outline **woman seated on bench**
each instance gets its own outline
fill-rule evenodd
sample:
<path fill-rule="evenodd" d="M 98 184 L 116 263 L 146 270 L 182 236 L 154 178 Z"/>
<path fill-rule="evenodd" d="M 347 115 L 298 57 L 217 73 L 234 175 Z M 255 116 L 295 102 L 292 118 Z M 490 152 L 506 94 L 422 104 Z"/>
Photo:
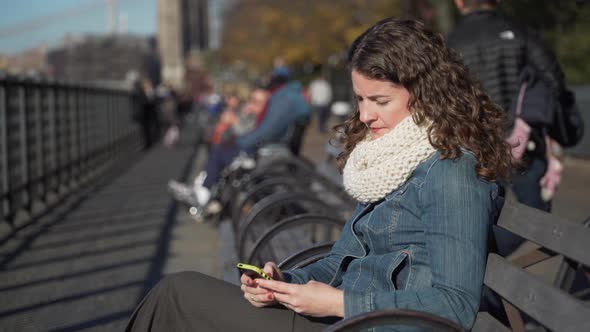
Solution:
<path fill-rule="evenodd" d="M 339 158 L 346 190 L 360 202 L 331 251 L 324 259 L 300 269 L 281 271 L 270 261 L 263 268 L 274 280 L 254 279 L 243 273 L 240 287 L 194 272 L 186 272 L 167 277 L 157 285 L 139 306 L 129 322 L 128 331 L 318 331 L 340 319 L 380 309 L 404 309 L 426 312 L 452 320 L 467 329 L 471 327 L 478 310 L 486 260 L 486 235 L 500 207 L 498 180 L 510 173 L 510 147 L 504 142 L 506 121 L 502 112 L 471 78 L 457 55 L 446 47 L 442 37 L 429 31 L 420 23 L 408 20 L 386 19 L 369 29 L 354 42 L 349 54 L 352 82 L 357 101 L 356 111 L 340 128 L 344 131 L 343 152 Z"/>

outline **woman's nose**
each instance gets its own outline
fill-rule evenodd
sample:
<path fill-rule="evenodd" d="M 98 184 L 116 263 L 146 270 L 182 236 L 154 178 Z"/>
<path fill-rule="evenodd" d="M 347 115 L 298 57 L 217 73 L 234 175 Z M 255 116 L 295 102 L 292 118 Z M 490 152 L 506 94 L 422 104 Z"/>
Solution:
<path fill-rule="evenodd" d="M 359 117 L 360 121 L 368 125 L 372 122 L 374 122 L 377 118 L 377 113 L 371 110 L 367 107 L 366 106 L 359 103 L 359 111 L 360 115 Z"/>

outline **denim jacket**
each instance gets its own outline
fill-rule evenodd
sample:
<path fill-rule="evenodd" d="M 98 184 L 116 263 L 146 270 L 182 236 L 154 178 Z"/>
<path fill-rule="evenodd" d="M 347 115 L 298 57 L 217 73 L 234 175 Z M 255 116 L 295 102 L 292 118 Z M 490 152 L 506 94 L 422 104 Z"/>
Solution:
<path fill-rule="evenodd" d="M 454 160 L 447 159 L 441 160 L 438 152 L 418 166 L 407 181 L 380 201 L 369 204 L 358 204 L 355 211 L 344 227 L 340 238 L 325 258 L 304 268 L 284 272 L 287 281 L 300 284 L 313 280 L 329 284 L 344 291 L 345 318 L 367 312 L 383 309 L 404 309 L 426 312 L 450 319 L 467 329 L 471 328 L 478 310 L 486 262 L 488 231 L 499 210 L 498 185 L 479 179 L 475 171 L 476 159 L 470 152 L 464 151 L 462 156 Z M 396 331 L 416 331 L 407 326 Z"/>

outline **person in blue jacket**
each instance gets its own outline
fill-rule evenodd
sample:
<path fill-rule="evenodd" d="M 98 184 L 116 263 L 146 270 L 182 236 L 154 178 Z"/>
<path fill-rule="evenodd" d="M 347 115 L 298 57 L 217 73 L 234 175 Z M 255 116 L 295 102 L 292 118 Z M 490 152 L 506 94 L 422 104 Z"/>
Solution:
<path fill-rule="evenodd" d="M 497 216 L 503 200 L 498 180 L 509 176 L 511 168 L 510 147 L 504 140 L 506 121 L 503 111 L 470 78 L 458 55 L 446 46 L 443 37 L 428 30 L 420 22 L 390 18 L 377 23 L 356 40 L 349 53 L 349 64 L 356 103 L 355 113 L 343 125 L 343 152 L 339 157 L 345 188 L 358 202 L 355 212 L 345 225 L 338 241 L 324 258 L 303 268 L 280 271 L 274 262 L 267 262 L 263 268 L 273 281 L 242 274 L 240 287 L 194 272 L 186 272 L 169 276 L 156 286 L 134 313 L 128 325 L 128 331 L 192 330 L 213 331 L 319 331 L 338 320 L 381 309 L 403 309 L 425 312 L 449 319 L 466 329 L 471 327 L 478 311 L 486 262 L 488 230 Z M 386 326 L 377 331 L 419 331 L 418 327 Z"/>
<path fill-rule="evenodd" d="M 238 148 L 251 154 L 255 153 L 256 149 L 266 144 L 280 142 L 285 140 L 290 127 L 294 124 L 308 125 L 311 111 L 310 106 L 302 94 L 302 86 L 300 82 L 294 80 L 290 80 L 290 72 L 284 67 L 280 67 L 274 70 L 269 87 L 271 94 L 267 107 L 256 129 L 242 136 L 236 137 L 235 142 Z"/>
<path fill-rule="evenodd" d="M 288 133 L 292 132 L 295 125 L 304 126 L 308 124 L 311 111 L 309 105 L 303 96 L 301 83 L 290 79 L 290 71 L 285 67 L 279 67 L 273 71 L 271 79 L 267 88 L 271 94 L 266 106 L 259 116 L 255 129 L 242 135 L 228 139 L 226 143 L 212 146 L 203 171 L 198 175 L 192 188 L 176 182 L 168 185 L 177 197 L 193 205 L 204 207 L 209 203 L 211 189 L 218 181 L 224 168 L 227 167 L 242 151 L 253 158 L 256 154 L 257 149 L 267 144 L 276 143 L 290 144 Z"/>

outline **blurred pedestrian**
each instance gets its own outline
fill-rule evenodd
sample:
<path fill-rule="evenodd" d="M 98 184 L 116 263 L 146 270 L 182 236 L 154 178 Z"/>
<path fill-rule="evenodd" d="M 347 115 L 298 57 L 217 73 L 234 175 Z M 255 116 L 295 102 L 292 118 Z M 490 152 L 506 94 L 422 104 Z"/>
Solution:
<path fill-rule="evenodd" d="M 502 13 L 498 8 L 499 0 L 454 0 L 462 16 L 455 29 L 449 34 L 448 44 L 460 52 L 465 63 L 491 96 L 493 101 L 509 112 L 513 120 L 512 134 L 509 141 L 513 144 L 513 155 L 522 165 L 513 172 L 511 188 L 516 197 L 522 203 L 546 211 L 551 211 L 551 195 L 542 195 L 542 186 L 548 184 L 554 188 L 557 177 L 551 176 L 552 181 L 542 181 L 548 169 L 546 134 L 552 134 L 555 127 L 560 125 L 555 123 L 557 115 L 574 109 L 574 95 L 566 89 L 563 72 L 554 54 L 546 44 L 532 29 L 522 26 Z M 511 254 L 521 243 L 524 239 L 498 229 L 501 234 L 497 234 L 498 249 L 501 255 Z M 580 134 L 572 132 L 565 135 L 551 135 L 558 143 L 570 145 L 577 140 L 566 136 Z"/>
<path fill-rule="evenodd" d="M 331 111 L 331 115 L 332 113 L 336 117 L 339 124 L 344 122 L 352 113 L 352 108 L 353 110 L 351 103 L 347 101 L 337 101 L 333 103 L 332 102 Z"/>
<path fill-rule="evenodd" d="M 213 127 L 209 141 L 211 144 L 216 145 L 221 143 L 221 140 L 224 134 L 228 133 L 228 131 L 233 125 L 237 125 L 238 121 L 238 114 L 241 113 L 242 103 L 241 99 L 237 95 L 233 90 L 226 95 L 224 105 L 219 115 L 216 123 Z"/>
<path fill-rule="evenodd" d="M 140 126 L 143 139 L 143 148 L 148 149 L 153 146 L 153 145 L 157 139 L 158 133 L 158 122 L 156 96 L 152 82 L 146 78 L 141 79 L 136 81 L 133 89 L 136 102 L 136 108 L 133 117 L 135 121 L 137 121 Z"/>
<path fill-rule="evenodd" d="M 462 16 L 458 24 L 449 36 L 448 44 L 460 52 L 465 63 L 491 96 L 493 101 L 501 106 L 511 117 L 512 132 L 507 140 L 512 146 L 512 157 L 521 165 L 513 171 L 510 187 L 519 202 L 546 211 L 551 211 L 551 201 L 561 178 L 562 167 L 556 152 L 558 143 L 570 146 L 577 143 L 583 131 L 583 123 L 563 122 L 565 114 L 575 114 L 575 100 L 573 94 L 565 88 L 564 75 L 554 54 L 541 38 L 530 28 L 522 26 L 502 13 L 498 7 L 499 0 L 454 0 Z M 525 240 L 501 228 L 493 227 L 496 249 L 500 255 L 506 256 L 514 253 Z M 503 307 L 499 299 L 491 292 L 484 290 L 484 310 L 492 312 L 494 316 L 507 320 Z M 568 130 L 563 131 L 565 123 Z M 528 317 L 523 318 L 531 323 Z"/>
<path fill-rule="evenodd" d="M 311 82 L 309 86 L 310 100 L 313 111 L 317 114 L 318 124 L 318 131 L 322 134 L 326 132 L 326 127 L 328 120 L 330 116 L 330 105 L 332 101 L 332 88 L 330 84 L 323 75 L 321 75 L 315 79 Z"/>
<path fill-rule="evenodd" d="M 232 140 L 255 129 L 258 116 L 264 109 L 268 100 L 269 92 L 262 88 L 256 88 L 251 92 L 248 102 L 243 105 L 240 109 L 232 110 L 223 113 L 220 119 L 220 124 L 227 124 L 227 129 L 220 134 L 219 141 L 213 143 L 218 144 L 230 144 Z"/>
<path fill-rule="evenodd" d="M 164 130 L 164 146 L 170 147 L 176 144 L 179 138 L 179 127 L 180 123 L 178 111 L 178 102 L 177 95 L 169 83 L 161 83 L 156 90 L 158 102 L 159 118 Z"/>

